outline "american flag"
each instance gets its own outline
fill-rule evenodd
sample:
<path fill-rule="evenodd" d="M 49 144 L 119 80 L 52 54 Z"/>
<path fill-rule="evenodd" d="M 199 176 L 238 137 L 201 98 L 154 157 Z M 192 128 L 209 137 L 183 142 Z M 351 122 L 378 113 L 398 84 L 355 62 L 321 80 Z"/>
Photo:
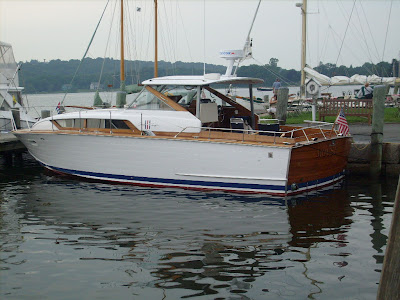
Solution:
<path fill-rule="evenodd" d="M 348 123 L 344 114 L 343 109 L 342 107 L 336 119 L 335 123 L 339 125 L 338 129 L 339 133 L 341 133 L 346 136 L 347 135 L 349 134 L 349 128 Z"/>
<path fill-rule="evenodd" d="M 57 114 L 60 114 L 61 104 L 60 102 L 59 102 L 56 108 Z"/>

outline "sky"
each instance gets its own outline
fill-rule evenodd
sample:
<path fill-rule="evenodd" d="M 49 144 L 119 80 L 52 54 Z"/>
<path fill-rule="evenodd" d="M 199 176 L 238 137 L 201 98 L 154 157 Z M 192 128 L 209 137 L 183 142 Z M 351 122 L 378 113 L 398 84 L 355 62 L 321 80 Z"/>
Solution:
<path fill-rule="evenodd" d="M 314 68 L 320 62 L 359 66 L 366 62 L 376 63 L 382 61 L 391 62 L 393 58 L 400 59 L 400 39 L 396 29 L 400 28 L 400 0 L 308 0 L 307 27 L 307 64 Z M 39 61 L 81 59 L 87 47 L 108 0 L 0 0 L 0 40 L 12 44 L 16 61 L 28 61 L 35 59 Z M 219 51 L 230 49 L 242 49 L 247 36 L 258 4 L 258 0 L 158 0 L 158 20 L 159 36 L 158 59 L 167 61 L 202 62 L 226 65 L 225 61 L 219 57 Z M 300 70 L 302 9 L 296 6 L 297 1 L 287 0 L 262 0 L 250 35 L 253 40 L 253 59 L 248 60 L 245 64 L 267 64 L 271 58 L 278 58 L 278 67 Z M 154 61 L 154 0 L 126 0 L 126 58 Z M 115 0 L 110 0 L 101 23 L 88 53 L 88 57 L 94 58 L 107 56 L 119 59 L 118 43 L 117 9 Z"/>

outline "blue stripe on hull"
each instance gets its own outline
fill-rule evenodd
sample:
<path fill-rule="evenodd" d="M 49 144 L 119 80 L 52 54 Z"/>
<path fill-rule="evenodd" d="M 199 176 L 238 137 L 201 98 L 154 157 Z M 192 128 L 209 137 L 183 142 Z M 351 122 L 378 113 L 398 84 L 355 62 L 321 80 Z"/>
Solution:
<path fill-rule="evenodd" d="M 279 193 L 285 193 L 285 186 L 273 185 L 248 184 L 244 183 L 213 182 L 207 181 L 181 180 L 160 178 L 144 177 L 99 173 L 66 169 L 44 165 L 48 168 L 59 172 L 78 176 L 102 179 L 104 180 L 121 181 L 136 182 L 140 182 L 148 184 L 165 185 L 192 186 L 208 188 L 217 188 L 238 189 L 255 190 L 253 191 L 262 190 L 267 190 L 276 191 Z"/>
<path fill-rule="evenodd" d="M 185 180 L 145 177 L 144 177 L 110 174 L 73 170 L 55 167 L 43 164 L 44 166 L 57 172 L 77 176 L 101 180 L 127 183 L 150 186 L 167 187 L 175 187 L 204 190 L 218 190 L 243 193 L 262 193 L 279 196 L 282 196 L 298 194 L 337 182 L 339 180 L 344 177 L 344 172 L 339 173 L 319 180 L 298 184 L 297 189 L 291 192 L 291 186 L 267 185 L 255 184 L 237 183 Z"/>

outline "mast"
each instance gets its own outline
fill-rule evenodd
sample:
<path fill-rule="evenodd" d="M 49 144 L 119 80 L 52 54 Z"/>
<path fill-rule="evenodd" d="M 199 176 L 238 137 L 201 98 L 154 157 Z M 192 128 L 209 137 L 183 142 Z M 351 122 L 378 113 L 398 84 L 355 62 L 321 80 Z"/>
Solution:
<path fill-rule="evenodd" d="M 302 40 L 301 61 L 301 78 L 300 91 L 300 95 L 301 97 L 305 97 L 305 81 L 306 75 L 304 69 L 306 65 L 306 33 L 307 35 L 306 28 L 307 8 L 307 0 L 303 0 L 303 2 L 301 6 L 302 16 Z"/>
<path fill-rule="evenodd" d="M 120 5 L 121 3 L 120 28 L 121 35 L 120 37 L 121 43 L 120 56 L 120 91 L 117 92 L 116 103 L 116 107 L 121 108 L 125 106 L 126 105 L 126 101 L 125 80 L 124 59 L 124 17 L 123 4 L 124 6 L 123 0 L 121 0 Z"/>
<path fill-rule="evenodd" d="M 158 20 L 157 11 L 158 11 L 157 6 L 157 0 L 154 0 L 154 4 L 155 22 L 155 49 L 154 68 L 154 77 L 158 77 L 158 29 L 157 18 Z"/>

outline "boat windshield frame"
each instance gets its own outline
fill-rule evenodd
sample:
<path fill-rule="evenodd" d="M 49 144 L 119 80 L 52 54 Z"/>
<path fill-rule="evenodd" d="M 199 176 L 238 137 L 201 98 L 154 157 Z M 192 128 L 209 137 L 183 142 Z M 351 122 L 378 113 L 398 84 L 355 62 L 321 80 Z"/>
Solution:
<path fill-rule="evenodd" d="M 140 92 L 136 94 L 133 99 L 126 107 L 127 109 L 150 110 L 158 110 L 175 111 L 176 109 L 170 105 L 165 101 L 161 95 L 162 91 L 165 87 L 161 85 L 160 87 L 154 88 L 149 89 L 145 87 Z M 141 103 L 142 97 L 148 97 L 146 98 Z M 159 92 L 154 94 L 154 91 Z M 157 104 L 153 102 L 156 100 Z M 151 95 L 151 97 L 147 96 Z"/>

